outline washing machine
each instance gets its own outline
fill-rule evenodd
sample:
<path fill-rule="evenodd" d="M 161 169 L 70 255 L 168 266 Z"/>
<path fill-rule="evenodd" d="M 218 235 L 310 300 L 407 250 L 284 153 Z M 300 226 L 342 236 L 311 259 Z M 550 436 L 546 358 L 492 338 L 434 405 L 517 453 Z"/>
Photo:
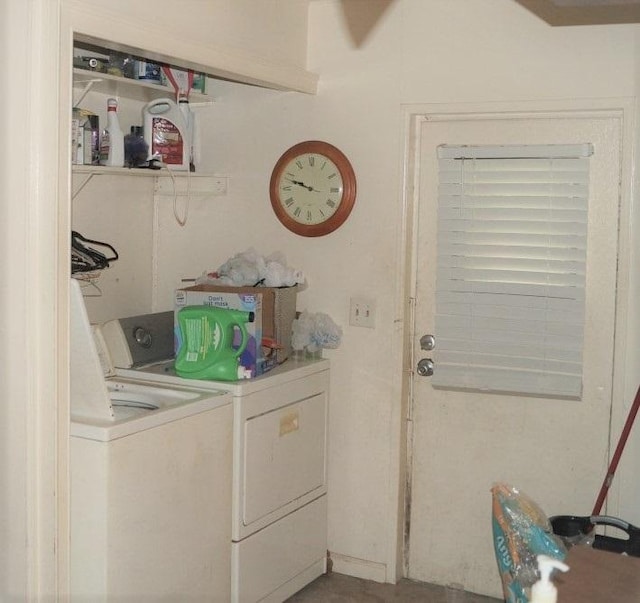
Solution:
<path fill-rule="evenodd" d="M 232 397 L 227 391 L 183 385 L 151 383 L 138 379 L 104 375 L 105 356 L 98 353 L 78 282 L 71 278 L 70 342 L 71 346 L 70 503 L 70 580 L 71 600 L 80 602 L 151 601 L 229 602 L 231 595 L 229 544 L 231 533 L 232 439 L 233 410 Z"/>
<path fill-rule="evenodd" d="M 118 378 L 136 378 L 160 384 L 225 389 L 233 398 L 233 474 L 230 546 L 231 562 L 231 599 L 232 603 L 282 602 L 326 571 L 327 549 L 327 465 L 329 386 L 329 361 L 325 359 L 290 359 L 260 377 L 232 382 L 183 379 L 175 374 L 173 359 L 174 321 L 172 311 L 114 320 L 101 325 L 100 335 L 113 360 Z"/>

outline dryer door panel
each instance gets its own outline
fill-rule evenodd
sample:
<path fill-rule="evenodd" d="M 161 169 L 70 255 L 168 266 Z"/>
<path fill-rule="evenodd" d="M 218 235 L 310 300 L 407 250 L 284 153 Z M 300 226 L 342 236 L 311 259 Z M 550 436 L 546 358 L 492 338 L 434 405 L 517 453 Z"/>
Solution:
<path fill-rule="evenodd" d="M 249 419 L 244 423 L 244 437 L 245 453 L 244 457 L 243 510 L 242 519 L 245 526 L 316 490 L 322 494 L 326 485 L 326 433 L 327 399 L 326 392 L 319 394 Z"/>

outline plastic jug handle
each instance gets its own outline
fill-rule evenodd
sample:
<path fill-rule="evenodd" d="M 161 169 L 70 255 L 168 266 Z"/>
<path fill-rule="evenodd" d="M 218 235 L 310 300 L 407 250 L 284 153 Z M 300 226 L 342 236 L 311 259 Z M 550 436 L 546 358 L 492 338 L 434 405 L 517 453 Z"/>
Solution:
<path fill-rule="evenodd" d="M 241 341 L 239 345 L 234 354 L 235 358 L 239 358 L 246 348 L 248 344 L 249 340 L 249 336 L 246 327 L 244 323 L 240 322 L 241 323 L 235 323 L 233 327 L 237 327 L 240 331 L 241 335 Z"/>

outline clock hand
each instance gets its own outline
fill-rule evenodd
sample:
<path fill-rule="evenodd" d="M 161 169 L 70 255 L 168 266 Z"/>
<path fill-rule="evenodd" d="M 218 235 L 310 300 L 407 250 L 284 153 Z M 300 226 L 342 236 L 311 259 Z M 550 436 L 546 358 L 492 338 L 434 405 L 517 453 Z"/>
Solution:
<path fill-rule="evenodd" d="M 303 182 L 287 178 L 292 184 L 300 186 L 309 190 L 311 190 L 311 187 L 306 186 Z"/>
<path fill-rule="evenodd" d="M 288 178 L 286 179 L 292 183 L 292 184 L 300 186 L 306 189 L 311 192 L 322 192 L 316 189 L 315 189 L 311 186 L 306 185 L 302 182 Z"/>

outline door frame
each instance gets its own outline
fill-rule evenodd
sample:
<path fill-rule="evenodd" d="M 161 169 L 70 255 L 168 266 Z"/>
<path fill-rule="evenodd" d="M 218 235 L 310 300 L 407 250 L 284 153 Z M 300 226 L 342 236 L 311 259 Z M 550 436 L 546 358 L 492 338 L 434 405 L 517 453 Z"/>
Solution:
<path fill-rule="evenodd" d="M 61 269 L 70 262 L 60 249 L 59 240 L 68 241 L 68 230 L 58 197 L 58 153 L 60 144 L 58 125 L 58 56 L 60 0 L 34 0 L 24 3 L 6 3 L 1 12 L 7 23 L 9 53 L 4 58 L 8 76 L 14 78 L 6 93 L 6 106 L 11 118 L 6 135 L 10 152 L 3 170 L 7 220 L 2 226 L 4 242 L 9 258 L 2 270 L 4 278 L 3 315 L 10 327 L 4 330 L 3 363 L 8 376 L 1 384 L 5 422 L 1 426 L 7 466 L 0 472 L 1 488 L 5 503 L 2 511 L 3 545 L 0 596 L 29 601 L 63 600 L 66 592 L 68 517 L 66 452 L 68 423 L 66 408 L 57 403 L 65 398 L 65 349 L 59 327 L 67 321 L 63 297 L 66 281 L 60 279 Z"/>
<path fill-rule="evenodd" d="M 393 348 L 397 375 L 394 391 L 399 402 L 393 408 L 394 443 L 392 449 L 395 456 L 392 468 L 397 485 L 390 502 L 390 540 L 388 569 L 395 567 L 396 576 L 407 576 L 409 563 L 413 432 L 413 377 L 415 364 L 413 338 L 415 315 L 415 292 L 419 258 L 417 258 L 421 127 L 425 121 L 450 121 L 496 119 L 522 119 L 579 117 L 586 118 L 602 117 L 620 119 L 622 135 L 617 287 L 613 371 L 612 411 L 610 433 L 617 434 L 621 432 L 627 410 L 624 402 L 633 400 L 637 386 L 634 376 L 640 363 L 640 317 L 634 318 L 628 310 L 640 304 L 640 250 L 633 250 L 632 241 L 640 236 L 640 204 L 631 202 L 636 188 L 634 161 L 637 135 L 635 121 L 636 104 L 633 98 L 577 99 L 567 101 L 543 101 L 442 104 L 407 104 L 402 107 L 403 134 L 402 173 L 397 259 L 398 265 L 395 306 L 401 327 L 394 331 Z M 624 475 L 640 475 L 640 462 L 619 467 L 620 478 L 615 481 L 608 496 L 609 514 L 623 515 L 624 510 L 640 503 L 632 500 L 633 485 Z M 609 457 L 616 443 L 610 436 Z M 640 436 L 634 439 L 640 448 Z"/>

